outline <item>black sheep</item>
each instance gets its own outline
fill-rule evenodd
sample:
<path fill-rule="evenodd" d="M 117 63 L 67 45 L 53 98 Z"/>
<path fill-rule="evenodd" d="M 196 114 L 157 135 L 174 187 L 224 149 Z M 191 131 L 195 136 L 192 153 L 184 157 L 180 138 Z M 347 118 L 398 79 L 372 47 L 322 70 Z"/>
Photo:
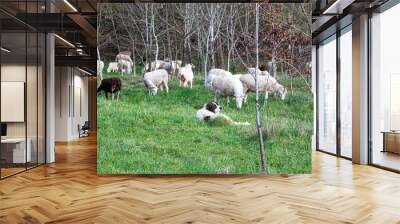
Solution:
<path fill-rule="evenodd" d="M 97 90 L 97 93 L 101 92 L 99 91 L 104 91 L 105 93 L 106 98 L 108 99 L 108 93 L 111 93 L 112 95 L 112 99 L 114 99 L 114 93 L 118 92 L 117 93 L 117 99 L 119 99 L 119 95 L 121 88 L 122 84 L 121 83 L 121 79 L 116 77 L 111 77 L 113 78 L 106 78 L 102 80 L 100 85 Z"/>

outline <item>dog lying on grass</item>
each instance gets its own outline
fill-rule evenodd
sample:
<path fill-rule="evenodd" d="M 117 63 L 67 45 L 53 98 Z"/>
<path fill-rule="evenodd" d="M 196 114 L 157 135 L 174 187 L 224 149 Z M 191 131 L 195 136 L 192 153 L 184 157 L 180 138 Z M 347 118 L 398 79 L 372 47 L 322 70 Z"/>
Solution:
<path fill-rule="evenodd" d="M 215 102 L 211 101 L 203 106 L 203 108 L 199 109 L 196 114 L 196 115 L 199 120 L 207 122 L 213 125 L 250 125 L 250 123 L 246 122 L 236 122 L 226 115 L 222 113 L 221 114 L 222 107 Z"/>

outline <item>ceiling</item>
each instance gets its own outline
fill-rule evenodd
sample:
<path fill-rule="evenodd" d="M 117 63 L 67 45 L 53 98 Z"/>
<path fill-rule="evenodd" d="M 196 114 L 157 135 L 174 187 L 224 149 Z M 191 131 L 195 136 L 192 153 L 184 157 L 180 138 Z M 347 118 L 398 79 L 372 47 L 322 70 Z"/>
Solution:
<path fill-rule="evenodd" d="M 47 6 L 45 0 L 1 0 L 0 11 L 0 20 L 3 38 L 8 39 L 2 44 L 13 51 L 7 56 L 21 56 L 26 55 L 25 50 L 25 35 L 17 35 L 28 30 L 27 32 L 51 32 L 56 34 L 55 43 L 56 65 L 69 65 L 78 66 L 95 73 L 96 67 L 96 52 L 97 40 L 96 36 L 97 14 L 96 8 L 99 1 L 93 0 L 47 0 Z M 35 47 L 28 45 L 27 49 L 29 57 L 31 51 L 34 51 Z"/>
<path fill-rule="evenodd" d="M 313 43 L 315 44 L 329 36 L 335 33 L 337 29 L 341 29 L 347 25 L 351 24 L 353 17 L 357 17 L 361 14 L 371 12 L 385 3 L 389 0 L 312 0 L 313 9 L 312 16 L 312 29 Z"/>

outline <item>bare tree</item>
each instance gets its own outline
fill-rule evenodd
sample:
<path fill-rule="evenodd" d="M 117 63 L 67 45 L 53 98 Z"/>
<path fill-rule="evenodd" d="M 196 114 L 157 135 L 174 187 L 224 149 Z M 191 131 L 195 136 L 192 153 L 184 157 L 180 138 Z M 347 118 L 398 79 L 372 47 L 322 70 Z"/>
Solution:
<path fill-rule="evenodd" d="M 188 61 L 196 65 L 196 69 L 206 76 L 209 69 L 215 67 L 223 68 L 232 71 L 245 71 L 247 67 L 255 67 L 255 25 L 254 20 L 255 12 L 253 3 L 227 4 L 223 3 L 205 4 L 181 3 L 176 5 L 147 3 L 135 4 L 119 4 L 101 3 L 99 7 L 98 46 L 103 60 L 107 62 L 113 60 L 119 51 L 131 51 L 134 62 L 134 66 L 151 62 L 162 58 L 166 59 Z M 289 77 L 301 77 L 308 86 L 310 82 L 310 75 L 308 63 L 311 59 L 311 38 L 309 13 L 310 9 L 309 4 L 277 4 L 259 3 L 259 64 L 273 60 L 282 73 L 287 73 Z"/>
<path fill-rule="evenodd" d="M 267 166 L 265 157 L 265 153 L 263 136 L 263 132 L 261 122 L 260 106 L 259 99 L 259 92 L 258 85 L 259 87 L 258 78 L 258 71 L 257 73 L 254 69 L 256 92 L 256 126 L 258 133 L 259 137 L 260 153 L 260 161 L 261 169 L 263 172 L 267 172 Z M 256 3 L 256 24 L 255 39 L 256 59 L 256 68 L 258 68 L 259 62 L 259 42 L 258 38 L 259 34 L 259 5 L 260 4 Z"/>

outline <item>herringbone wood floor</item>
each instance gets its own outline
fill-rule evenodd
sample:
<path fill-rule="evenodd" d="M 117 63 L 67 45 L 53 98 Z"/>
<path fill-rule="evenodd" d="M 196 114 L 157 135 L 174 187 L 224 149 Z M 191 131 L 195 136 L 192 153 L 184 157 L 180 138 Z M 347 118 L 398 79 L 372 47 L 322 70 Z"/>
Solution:
<path fill-rule="evenodd" d="M 354 165 L 349 161 L 313 151 L 313 175 L 279 176 L 257 176 L 213 177 L 198 176 L 184 177 L 160 177 L 96 176 L 96 147 L 95 136 L 81 141 L 57 145 L 57 163 L 40 167 L 10 178 L 0 181 L 0 223 L 172 223 L 374 223 L 400 223 L 400 175 L 371 167 Z"/>

